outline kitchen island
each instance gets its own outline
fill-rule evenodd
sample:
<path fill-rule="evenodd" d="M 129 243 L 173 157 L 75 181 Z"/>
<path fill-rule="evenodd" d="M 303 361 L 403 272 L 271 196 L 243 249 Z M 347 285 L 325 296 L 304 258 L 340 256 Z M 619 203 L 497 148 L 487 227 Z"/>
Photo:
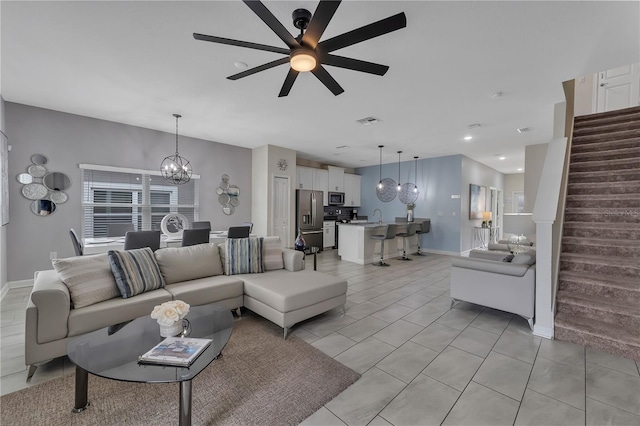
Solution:
<path fill-rule="evenodd" d="M 338 234 L 338 254 L 342 260 L 348 261 L 363 265 L 377 262 L 380 258 L 380 241 L 372 239 L 370 235 L 382 235 L 385 231 L 386 223 L 379 224 L 378 222 L 369 222 L 365 223 L 336 223 L 339 227 Z M 385 240 L 385 259 L 402 256 L 403 248 L 403 241 L 402 237 L 397 237 L 393 239 Z M 407 240 L 407 253 L 414 252 L 417 247 L 417 235 Z M 397 223 L 397 233 L 405 232 L 407 227 L 407 223 Z"/>

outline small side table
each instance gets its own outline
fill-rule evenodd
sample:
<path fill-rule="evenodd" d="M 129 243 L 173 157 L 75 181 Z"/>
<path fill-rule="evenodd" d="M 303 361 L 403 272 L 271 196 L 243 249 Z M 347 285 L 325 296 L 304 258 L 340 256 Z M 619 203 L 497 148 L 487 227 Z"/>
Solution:
<path fill-rule="evenodd" d="M 321 250 L 317 247 L 309 247 L 311 248 L 306 248 L 304 251 L 305 256 L 308 254 L 313 254 L 313 268 L 315 272 L 317 269 L 317 253 Z"/>

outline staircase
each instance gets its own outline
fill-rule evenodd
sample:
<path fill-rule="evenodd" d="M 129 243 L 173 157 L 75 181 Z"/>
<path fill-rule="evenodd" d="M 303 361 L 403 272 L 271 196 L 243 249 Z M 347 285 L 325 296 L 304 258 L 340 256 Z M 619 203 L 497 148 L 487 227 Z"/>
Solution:
<path fill-rule="evenodd" d="M 575 118 L 560 261 L 559 288 L 556 299 L 555 338 L 583 345 L 624 357 L 640 360 L 640 106 L 621 110 Z"/>

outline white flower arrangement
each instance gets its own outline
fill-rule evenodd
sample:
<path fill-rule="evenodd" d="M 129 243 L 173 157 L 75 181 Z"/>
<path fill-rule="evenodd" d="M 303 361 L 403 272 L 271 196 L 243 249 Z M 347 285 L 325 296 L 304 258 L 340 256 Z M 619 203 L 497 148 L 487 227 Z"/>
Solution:
<path fill-rule="evenodd" d="M 159 325 L 164 326 L 170 326 L 183 319 L 189 311 L 190 305 L 180 300 L 175 300 L 162 303 L 162 304 L 155 306 L 151 314 L 151 318 L 156 319 Z"/>

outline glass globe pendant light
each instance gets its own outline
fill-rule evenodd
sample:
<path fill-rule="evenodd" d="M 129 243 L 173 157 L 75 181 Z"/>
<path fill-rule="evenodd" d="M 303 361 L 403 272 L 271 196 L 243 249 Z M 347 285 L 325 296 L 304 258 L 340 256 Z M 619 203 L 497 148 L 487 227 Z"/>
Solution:
<path fill-rule="evenodd" d="M 402 189 L 402 186 L 400 182 L 400 156 L 402 152 L 403 151 L 397 151 L 398 155 L 398 179 L 397 190 L 399 193 Z"/>
<path fill-rule="evenodd" d="M 379 182 L 377 186 L 378 190 L 382 190 L 384 186 L 382 180 L 381 172 L 382 164 L 382 148 L 385 146 L 383 145 L 379 145 L 380 153 L 379 172 Z"/>
<path fill-rule="evenodd" d="M 182 116 L 178 114 L 172 114 L 176 119 L 176 149 L 175 154 L 165 157 L 161 164 L 160 170 L 164 178 L 169 182 L 176 185 L 184 184 L 190 181 L 192 174 L 192 169 L 189 160 L 179 155 L 178 146 L 178 120 Z"/>
<path fill-rule="evenodd" d="M 417 161 L 419 157 L 418 156 L 414 156 L 415 164 L 415 176 L 413 192 L 417 194 L 418 193 L 417 180 Z"/>

